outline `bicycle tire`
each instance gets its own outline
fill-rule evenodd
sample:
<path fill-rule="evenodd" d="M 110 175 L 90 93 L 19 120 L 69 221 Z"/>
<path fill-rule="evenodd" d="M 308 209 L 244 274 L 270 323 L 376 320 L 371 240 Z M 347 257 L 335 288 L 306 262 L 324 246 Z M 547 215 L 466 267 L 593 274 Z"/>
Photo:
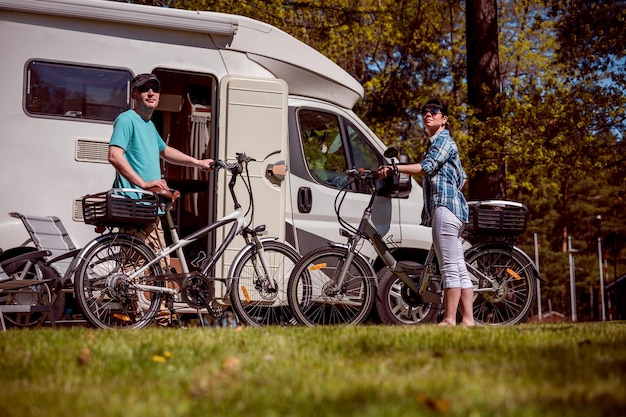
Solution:
<path fill-rule="evenodd" d="M 374 304 L 376 295 L 376 277 L 370 265 L 358 253 L 354 257 L 342 288 L 338 290 L 332 289 L 332 277 L 342 266 L 348 253 L 346 248 L 334 246 L 328 246 L 311 251 L 296 264 L 289 279 L 288 288 L 288 301 L 294 315 L 299 323 L 307 326 L 328 325 L 355 325 L 361 323 L 367 319 Z"/>
<path fill-rule="evenodd" d="M 522 322 L 530 311 L 536 291 L 536 278 L 531 265 L 521 257 L 516 255 L 511 247 L 503 245 L 488 245 L 469 252 L 466 257 L 466 262 L 493 279 L 500 285 L 496 291 L 484 292 L 475 292 L 473 308 L 475 323 L 485 325 L 512 325 Z M 472 276 L 471 270 L 470 272 L 476 288 L 483 288 L 491 284 Z"/>
<path fill-rule="evenodd" d="M 424 303 L 419 296 L 407 300 L 407 293 L 408 289 L 402 281 L 390 269 L 386 268 L 381 271 L 378 289 L 378 296 L 376 302 L 376 308 L 378 316 L 383 324 L 394 325 L 408 325 L 431 324 L 436 322 L 439 313 L 443 307 L 441 304 Z M 418 264 L 408 261 L 402 263 L 417 265 Z M 434 283 L 429 283 L 429 286 L 434 286 Z"/>
<path fill-rule="evenodd" d="M 287 300 L 287 287 L 288 279 L 294 266 L 300 260 L 300 255 L 290 246 L 284 243 L 276 241 L 263 241 L 262 245 L 265 259 L 271 269 L 272 275 L 277 281 L 277 291 L 271 289 L 268 285 L 263 268 L 258 257 L 256 246 L 252 245 L 245 248 L 246 252 L 237 264 L 233 266 L 233 272 L 231 277 L 230 296 L 231 305 L 241 322 L 250 326 L 259 327 L 271 325 L 285 325 L 296 324 Z M 262 271 L 262 275 L 258 275 L 257 271 Z"/>
<path fill-rule="evenodd" d="M 136 329 L 146 327 L 152 323 L 161 306 L 161 293 L 143 292 L 133 287 L 133 282 L 158 286 L 164 286 L 164 281 L 156 280 L 150 277 L 164 277 L 161 265 L 157 262 L 140 277 L 140 281 L 130 281 L 127 276 L 157 257 L 152 249 L 138 237 L 122 234 L 111 234 L 103 237 L 83 255 L 75 279 L 75 296 L 85 318 L 92 326 L 105 329 L 131 328 Z"/>

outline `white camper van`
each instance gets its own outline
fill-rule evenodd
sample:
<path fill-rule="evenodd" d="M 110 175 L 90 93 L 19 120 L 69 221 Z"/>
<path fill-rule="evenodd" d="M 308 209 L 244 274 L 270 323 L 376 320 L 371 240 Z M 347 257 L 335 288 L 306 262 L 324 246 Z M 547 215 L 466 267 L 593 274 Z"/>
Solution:
<path fill-rule="evenodd" d="M 115 173 L 107 161 L 108 143 L 116 115 L 130 108 L 129 82 L 136 73 L 151 72 L 157 75 L 162 84 L 160 105 L 153 118 L 163 138 L 174 147 L 198 157 L 233 159 L 238 151 L 257 159 L 250 165 L 255 199 L 255 224 L 266 224 L 269 234 L 289 242 L 302 253 L 331 241 L 343 241 L 333 208 L 335 196 L 345 180 L 345 169 L 352 167 L 374 168 L 384 162 L 384 145 L 350 109 L 364 95 L 361 85 L 341 68 L 310 47 L 270 25 L 241 16 L 160 8 L 97 0 L 0 0 L 0 35 L 2 98 L 0 102 L 0 172 L 0 249 L 18 246 L 28 238 L 23 226 L 9 212 L 60 217 L 78 248 L 97 236 L 93 228 L 82 223 L 81 197 L 110 189 Z M 184 194 L 176 214 L 182 236 L 229 211 L 225 178 L 163 163 L 163 175 L 171 186 Z M 405 259 L 419 259 L 431 245 L 430 231 L 419 225 L 422 203 L 421 190 L 416 183 L 404 198 L 379 198 L 374 215 L 377 224 Z M 350 194 L 349 213 L 341 212 L 356 223 L 369 196 L 356 187 Z M 200 242 L 194 251 L 210 250 L 214 242 Z M 227 253 L 225 267 L 236 252 Z"/>

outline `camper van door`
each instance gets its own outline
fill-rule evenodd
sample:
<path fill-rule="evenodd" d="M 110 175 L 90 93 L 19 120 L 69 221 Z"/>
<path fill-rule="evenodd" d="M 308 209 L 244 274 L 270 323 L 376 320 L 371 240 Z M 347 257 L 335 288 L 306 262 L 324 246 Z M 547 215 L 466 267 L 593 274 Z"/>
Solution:
<path fill-rule="evenodd" d="M 237 153 L 243 152 L 256 161 L 249 163 L 250 180 L 255 204 L 256 219 L 263 219 L 263 223 L 267 226 L 268 235 L 284 240 L 285 230 L 285 205 L 287 188 L 285 170 L 288 159 L 287 144 L 287 109 L 288 87 L 284 81 L 277 79 L 255 78 L 245 78 L 234 76 L 227 76 L 222 79 L 220 87 L 219 145 L 218 158 L 229 161 L 234 161 Z M 221 169 L 218 175 L 219 192 L 217 198 L 218 207 L 217 214 L 218 218 L 232 211 L 233 207 L 228 191 L 229 175 Z M 223 271 L 221 276 L 225 276 L 231 261 L 239 250 L 238 245 L 233 245 L 224 255 Z M 239 201 L 244 210 L 250 205 L 243 184 L 238 183 L 236 188 Z M 223 240 L 226 230 L 222 230 L 217 237 L 218 242 Z M 261 224 L 257 221 L 255 225 Z"/>

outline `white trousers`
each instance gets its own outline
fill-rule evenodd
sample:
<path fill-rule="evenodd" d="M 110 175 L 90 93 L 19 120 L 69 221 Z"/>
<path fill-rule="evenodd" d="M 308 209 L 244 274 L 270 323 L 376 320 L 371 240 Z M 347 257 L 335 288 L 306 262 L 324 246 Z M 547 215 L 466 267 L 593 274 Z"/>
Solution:
<path fill-rule="evenodd" d="M 463 228 L 463 223 L 446 207 L 441 206 L 436 208 L 433 217 L 433 224 L 432 228 L 433 244 L 438 261 L 440 270 L 444 279 L 444 288 L 457 288 L 468 289 L 474 287 L 468 273 L 465 262 L 461 235 Z"/>

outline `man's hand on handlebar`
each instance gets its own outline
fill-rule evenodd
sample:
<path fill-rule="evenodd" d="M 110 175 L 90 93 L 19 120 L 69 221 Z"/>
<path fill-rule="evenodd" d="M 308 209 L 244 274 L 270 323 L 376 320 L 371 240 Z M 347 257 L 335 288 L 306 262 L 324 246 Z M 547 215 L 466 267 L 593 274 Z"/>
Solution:
<path fill-rule="evenodd" d="M 165 179 L 159 179 L 158 180 L 146 181 L 143 186 L 143 187 L 139 186 L 145 190 L 154 189 L 169 190 L 169 187 Z"/>
<path fill-rule="evenodd" d="M 215 163 L 213 159 L 201 159 L 203 160 L 198 160 L 195 166 L 199 168 L 203 171 L 205 171 L 214 169 L 214 163 Z"/>

